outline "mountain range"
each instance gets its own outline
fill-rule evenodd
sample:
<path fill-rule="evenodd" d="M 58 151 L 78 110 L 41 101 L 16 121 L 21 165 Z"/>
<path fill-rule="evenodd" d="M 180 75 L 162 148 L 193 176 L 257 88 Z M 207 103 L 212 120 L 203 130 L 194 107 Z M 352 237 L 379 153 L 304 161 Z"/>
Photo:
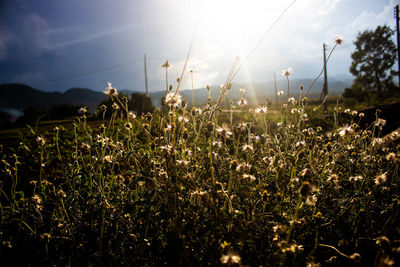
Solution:
<path fill-rule="evenodd" d="M 99 104 L 108 97 L 101 92 L 86 88 L 72 88 L 62 93 L 58 92 L 45 92 L 23 84 L 11 83 L 9 84 L 0 84 L 0 111 L 11 113 L 15 116 L 19 114 L 22 115 L 22 111 L 26 108 L 30 107 L 43 108 L 50 108 L 55 105 L 63 104 L 80 105 L 84 105 L 88 107 L 90 112 L 94 112 Z M 227 94 L 227 98 L 235 101 L 241 97 L 239 88 L 247 89 L 245 95 L 248 99 L 250 104 L 260 104 L 264 102 L 267 96 L 271 101 L 275 101 L 275 93 L 273 81 L 263 83 L 254 83 L 250 84 L 242 83 L 233 83 L 232 90 Z M 328 85 L 329 95 L 340 95 L 346 87 L 351 86 L 352 80 L 343 76 L 341 79 L 330 79 Z M 299 93 L 299 89 L 300 85 L 304 85 L 304 92 L 308 89 L 313 80 L 309 79 L 294 79 L 289 81 L 291 96 L 297 97 Z M 207 101 L 208 93 L 205 87 L 194 89 L 195 101 L 196 106 L 203 104 Z M 165 95 L 165 91 L 149 92 L 154 106 L 160 106 L 162 97 Z M 314 85 L 310 93 L 309 97 L 314 98 L 319 98 L 323 83 L 320 79 Z M 277 91 L 284 91 L 283 100 L 287 97 L 287 80 L 279 80 L 277 83 Z M 188 103 L 191 104 L 192 96 L 192 89 L 180 90 L 182 97 L 187 99 Z M 215 102 L 220 93 L 219 86 L 211 86 L 210 95 Z M 119 90 L 123 94 L 128 95 L 134 92 L 129 89 Z"/>

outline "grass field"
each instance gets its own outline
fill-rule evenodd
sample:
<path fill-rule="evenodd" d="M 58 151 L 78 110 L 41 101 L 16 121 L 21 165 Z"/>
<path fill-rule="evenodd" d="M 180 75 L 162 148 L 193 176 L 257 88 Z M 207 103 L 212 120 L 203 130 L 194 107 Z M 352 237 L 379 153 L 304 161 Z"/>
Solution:
<path fill-rule="evenodd" d="M 395 138 L 381 139 L 381 132 L 387 122 L 378 117 L 368 128 L 362 129 L 357 125 L 364 115 L 352 110 L 345 111 L 350 120 L 345 120 L 338 115 L 339 105 L 333 107 L 333 119 L 330 123 L 317 118 L 321 112 L 321 106 L 309 106 L 306 99 L 291 99 L 272 113 L 266 106 L 254 107 L 251 111 L 244 105 L 218 113 L 214 102 L 201 108 L 186 109 L 177 93 L 170 97 L 164 112 L 157 110 L 140 117 L 124 108 L 116 95 L 112 96 L 116 103 L 114 115 L 108 120 L 87 122 L 85 115 L 68 122 L 53 122 L 21 131 L 20 139 L 11 146 L 4 141 L 0 153 L 1 178 L 0 259 L 2 266 L 21 265 L 59 265 L 86 266 L 91 265 L 180 266 L 305 266 L 353 265 L 364 266 L 391 266 L 400 261 L 399 170 L 399 145 Z M 15 139 L 16 129 L 1 134 Z M 118 110 L 122 110 L 123 117 L 117 116 Z"/>

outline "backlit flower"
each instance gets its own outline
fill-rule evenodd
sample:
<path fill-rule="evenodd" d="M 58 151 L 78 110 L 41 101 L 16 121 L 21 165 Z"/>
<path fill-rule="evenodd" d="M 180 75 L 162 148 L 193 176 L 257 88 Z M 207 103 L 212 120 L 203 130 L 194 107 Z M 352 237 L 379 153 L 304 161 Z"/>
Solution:
<path fill-rule="evenodd" d="M 171 66 L 168 61 L 167 59 L 166 62 L 162 65 L 160 66 L 163 68 L 167 68 L 171 67 Z"/>
<path fill-rule="evenodd" d="M 109 96 L 111 97 L 113 96 L 117 96 L 118 94 L 117 90 L 115 89 L 117 88 L 112 87 L 112 83 L 110 82 L 108 82 L 108 86 L 105 89 L 104 93 Z"/>
<path fill-rule="evenodd" d="M 226 255 L 221 256 L 220 260 L 222 264 L 230 266 L 233 266 L 235 264 L 240 264 L 241 260 L 241 257 L 238 255 L 230 252 Z"/>
<path fill-rule="evenodd" d="M 266 106 L 260 106 L 255 109 L 255 113 L 259 113 L 263 114 L 267 113 L 268 109 Z"/>
<path fill-rule="evenodd" d="M 174 106 L 177 107 L 181 105 L 182 103 L 182 98 L 180 94 L 173 92 L 171 92 L 167 94 L 165 99 L 165 103 L 170 106 Z"/>
<path fill-rule="evenodd" d="M 289 68 L 287 69 L 282 71 L 282 75 L 288 77 L 291 75 L 292 69 L 293 68 Z"/>
<path fill-rule="evenodd" d="M 82 107 L 78 109 L 78 113 L 83 115 L 88 112 L 86 107 Z"/>
<path fill-rule="evenodd" d="M 374 180 L 374 181 L 376 185 L 379 185 L 387 181 L 387 172 L 384 173 L 379 175 L 377 175 Z"/>
<path fill-rule="evenodd" d="M 248 103 L 247 99 L 243 98 L 240 98 L 239 102 L 238 100 L 238 105 L 242 106 L 242 107 L 247 105 Z"/>
<path fill-rule="evenodd" d="M 338 35 L 334 40 L 334 42 L 338 45 L 342 45 L 343 42 L 343 38 L 342 37 Z"/>

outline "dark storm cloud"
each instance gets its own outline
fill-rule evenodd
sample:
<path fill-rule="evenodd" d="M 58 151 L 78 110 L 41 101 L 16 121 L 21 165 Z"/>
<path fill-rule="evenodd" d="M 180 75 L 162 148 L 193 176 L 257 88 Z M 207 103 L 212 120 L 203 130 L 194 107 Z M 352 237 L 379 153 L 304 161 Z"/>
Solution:
<path fill-rule="evenodd" d="M 4 1 L 0 8 L 0 66 L 2 70 L 2 74 L 0 78 L 0 82 L 12 81 L 25 76 L 37 79 L 41 78 L 42 69 L 48 61 L 53 59 L 58 55 L 51 48 L 49 41 L 49 34 L 46 33 L 50 28 L 47 21 L 42 17 L 35 13 L 30 11 L 26 5 L 25 1 Z"/>

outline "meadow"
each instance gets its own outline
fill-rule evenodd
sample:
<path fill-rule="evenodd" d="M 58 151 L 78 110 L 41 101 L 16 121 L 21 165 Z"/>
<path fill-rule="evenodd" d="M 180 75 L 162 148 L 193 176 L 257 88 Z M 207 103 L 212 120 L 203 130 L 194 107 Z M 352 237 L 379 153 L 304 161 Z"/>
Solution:
<path fill-rule="evenodd" d="M 219 111 L 222 98 L 231 88 L 231 83 L 221 87 L 221 98 L 207 103 L 202 107 L 189 108 L 178 92 L 169 91 L 163 108 L 143 115 L 133 113 L 110 84 L 106 92 L 114 103 L 112 111 L 100 106 L 100 113 L 111 112 L 111 118 L 101 120 L 96 124 L 88 124 L 84 107 L 69 128 L 55 125 L 51 128 L 29 128 L 16 145 L 0 147 L 1 166 L 0 201 L 0 260 L 3 266 L 19 265 L 62 266 L 118 266 L 122 265 L 145 266 L 319 266 L 342 265 L 365 266 L 392 266 L 400 261 L 400 238 L 399 155 L 398 131 L 384 138 L 381 133 L 386 123 L 377 112 L 375 121 L 366 129 L 358 126 L 363 114 L 353 110 L 344 110 L 338 102 L 333 109 L 333 120 L 319 127 L 316 122 L 322 111 L 322 106 L 308 104 L 307 98 L 302 96 L 302 88 L 288 99 L 283 95 L 277 110 L 271 111 L 268 104 L 248 109 L 245 90 L 241 91 L 243 97 L 236 103 L 231 101 L 225 113 Z"/>

